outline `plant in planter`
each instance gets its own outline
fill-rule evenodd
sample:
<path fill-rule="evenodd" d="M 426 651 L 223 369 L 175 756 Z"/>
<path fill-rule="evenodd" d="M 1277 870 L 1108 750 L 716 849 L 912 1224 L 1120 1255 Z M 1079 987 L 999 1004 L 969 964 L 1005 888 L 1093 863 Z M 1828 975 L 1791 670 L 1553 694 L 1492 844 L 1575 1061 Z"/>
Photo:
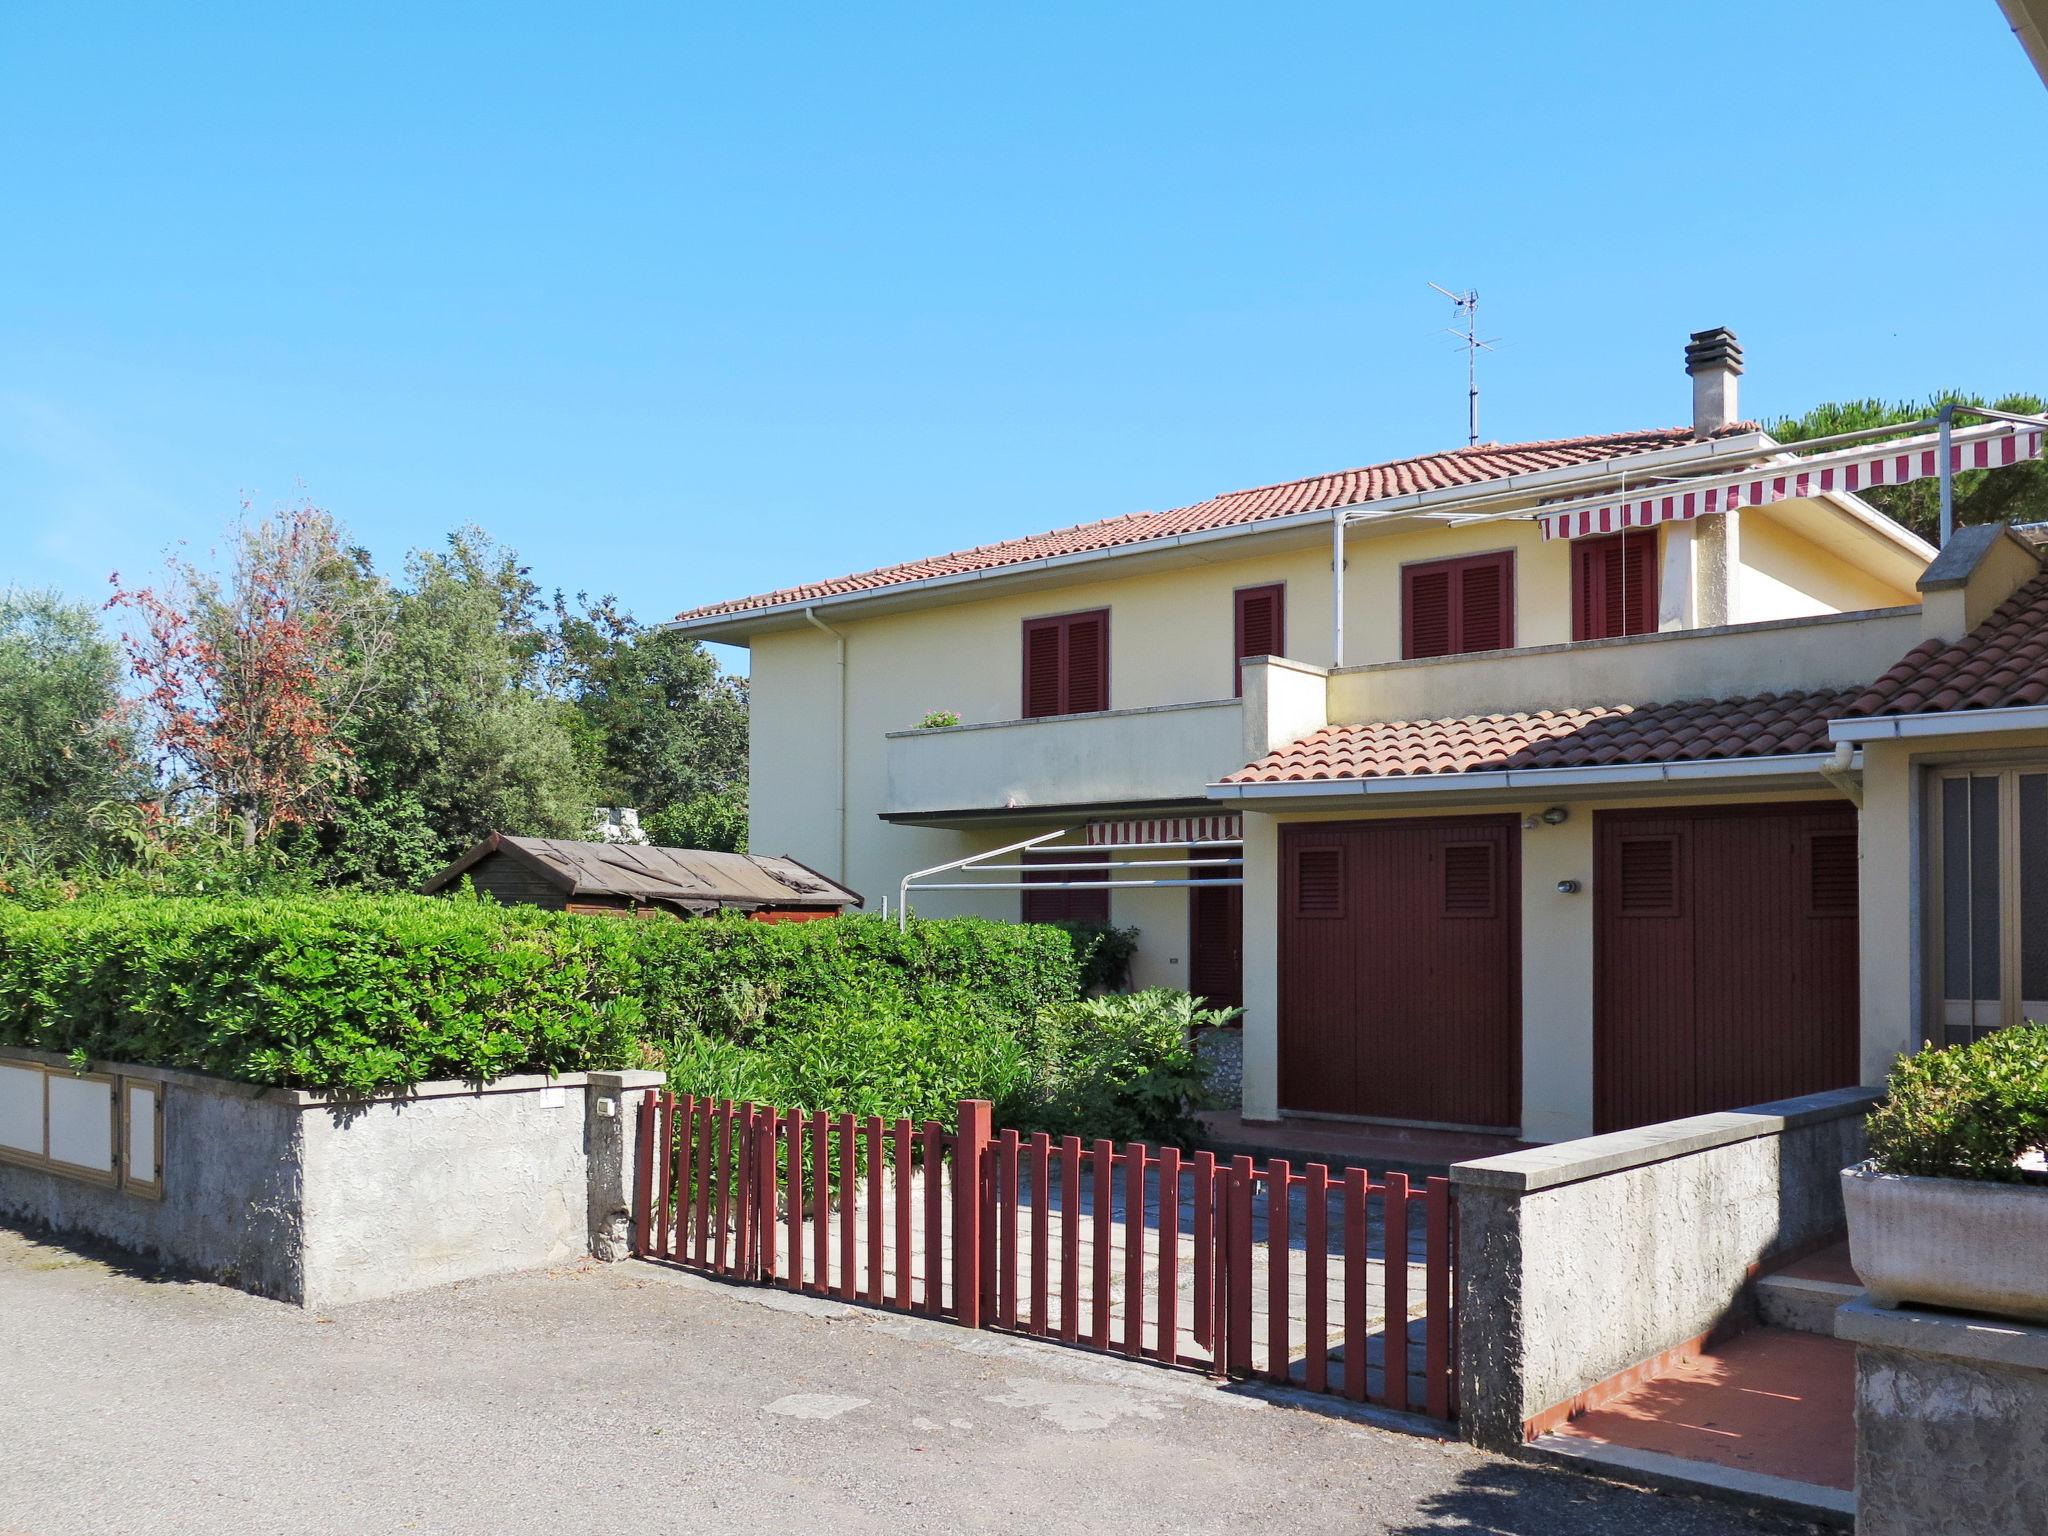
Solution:
<path fill-rule="evenodd" d="M 2048 1028 L 2031 1025 L 1996 1032 L 1974 1043 L 1901 1058 L 1890 1075 L 1886 1099 L 1869 1119 L 1871 1158 L 1842 1175 L 1853 1265 L 1874 1301 L 1891 1306 L 1913 1302 L 2048 1323 L 2048 1120 Z"/>
<path fill-rule="evenodd" d="M 916 729 L 935 729 L 956 726 L 962 723 L 962 717 L 957 711 L 949 709 L 937 709 L 927 712 L 916 724 Z"/>

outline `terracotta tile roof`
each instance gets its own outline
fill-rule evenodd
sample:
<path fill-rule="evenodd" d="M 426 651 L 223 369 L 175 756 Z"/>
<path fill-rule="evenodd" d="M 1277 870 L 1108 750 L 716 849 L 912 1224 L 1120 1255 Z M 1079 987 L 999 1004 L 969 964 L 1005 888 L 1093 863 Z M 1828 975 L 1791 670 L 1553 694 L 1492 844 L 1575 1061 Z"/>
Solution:
<path fill-rule="evenodd" d="M 1926 641 L 1905 656 L 1891 670 L 1855 696 L 1845 714 L 1851 717 L 2048 704 L 2048 572 L 2029 580 L 1977 628 L 1956 642 Z"/>
<path fill-rule="evenodd" d="M 1731 759 L 1827 751 L 1829 719 L 1840 714 L 1850 692 L 1833 690 L 1640 706 L 1619 705 L 1452 719 L 1329 726 L 1226 777 L 1224 783 L 1278 783 L 1417 776 L 1693 760 Z"/>
<path fill-rule="evenodd" d="M 677 620 L 697 620 L 887 588 L 942 576 L 997 568 L 1055 556 L 1104 551 L 1165 537 L 1257 523 L 1298 513 L 1323 510 L 1396 495 L 1457 486 L 1672 447 L 1693 439 L 1689 426 L 1511 444 L 1482 444 L 1225 494 L 1172 511 L 1135 513 L 683 611 Z M 1752 422 L 1729 427 L 1728 433 L 1756 430 Z"/>

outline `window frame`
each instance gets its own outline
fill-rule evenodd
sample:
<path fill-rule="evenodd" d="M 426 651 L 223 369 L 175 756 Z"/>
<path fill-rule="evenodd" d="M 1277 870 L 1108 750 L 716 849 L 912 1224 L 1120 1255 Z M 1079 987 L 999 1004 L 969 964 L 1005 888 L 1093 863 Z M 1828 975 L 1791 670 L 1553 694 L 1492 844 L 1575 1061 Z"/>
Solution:
<path fill-rule="evenodd" d="M 1942 1045 L 1964 1044 L 2027 1020 L 2024 984 L 2021 779 L 2048 775 L 2048 757 L 2032 754 L 1928 766 L 1925 772 L 1925 856 L 1922 882 L 1924 979 L 1923 1038 Z M 1958 781 L 1968 785 L 1978 780 L 1996 781 L 1995 838 L 1998 857 L 1998 997 L 1947 998 L 1947 831 L 1944 786 Z"/>
<path fill-rule="evenodd" d="M 1020 719 L 1043 719 L 1078 713 L 1101 713 L 1110 710 L 1110 608 L 1101 608 L 1025 618 L 1020 625 Z M 1071 708 L 1074 681 L 1069 659 L 1071 630 L 1082 623 L 1100 623 L 1098 666 L 1099 703 L 1093 710 L 1078 710 Z M 1031 637 L 1035 631 L 1052 630 L 1058 635 L 1058 708 L 1051 711 L 1034 713 L 1031 707 Z"/>
<path fill-rule="evenodd" d="M 1500 610 L 1498 614 L 1503 644 L 1486 650 L 1509 650 L 1516 645 L 1516 550 L 1509 548 L 1472 554 L 1404 563 L 1400 568 L 1400 602 L 1401 660 L 1416 660 L 1477 653 L 1480 648 L 1465 644 L 1466 608 L 1462 597 L 1465 572 L 1480 567 L 1496 567 L 1500 574 Z M 1416 654 L 1414 586 L 1418 578 L 1442 572 L 1449 578 L 1448 611 L 1449 648 L 1428 658 Z"/>
<path fill-rule="evenodd" d="M 1233 592 L 1233 697 L 1243 697 L 1242 662 L 1251 655 L 1284 655 L 1286 640 L 1286 581 L 1237 587 Z M 1245 608 L 1248 600 L 1268 596 L 1274 600 L 1274 647 L 1269 651 L 1248 653 L 1245 646 Z"/>

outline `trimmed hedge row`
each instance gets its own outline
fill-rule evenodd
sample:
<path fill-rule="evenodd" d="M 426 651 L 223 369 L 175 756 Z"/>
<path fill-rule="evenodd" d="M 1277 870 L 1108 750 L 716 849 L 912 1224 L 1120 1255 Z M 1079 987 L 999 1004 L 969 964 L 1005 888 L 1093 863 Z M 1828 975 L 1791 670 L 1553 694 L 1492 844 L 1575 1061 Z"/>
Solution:
<path fill-rule="evenodd" d="M 389 1091 L 430 1079 L 487 1080 L 520 1071 L 570 1071 L 659 1062 L 699 1037 L 743 1045 L 851 1020 L 953 1019 L 1016 1029 L 1081 989 L 1076 942 L 1058 929 L 970 920 L 915 921 L 905 935 L 877 917 L 774 926 L 741 921 L 661 922 L 568 916 L 467 898 L 310 896 L 262 899 L 101 898 L 40 910 L 0 902 L 0 1042 L 352 1095 Z"/>

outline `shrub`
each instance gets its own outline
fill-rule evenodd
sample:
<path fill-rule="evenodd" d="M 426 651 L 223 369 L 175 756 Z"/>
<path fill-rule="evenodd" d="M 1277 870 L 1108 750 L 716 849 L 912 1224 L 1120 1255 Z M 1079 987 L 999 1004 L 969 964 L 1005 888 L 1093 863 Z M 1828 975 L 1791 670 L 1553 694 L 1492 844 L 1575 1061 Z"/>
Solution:
<path fill-rule="evenodd" d="M 90 900 L 44 910 L 0 903 L 0 1042 L 107 1059 L 194 1069 L 249 1081 L 355 1094 L 388 1091 L 434 1077 L 485 1081 L 519 1070 L 567 1071 L 626 1061 L 641 1018 L 628 925 L 562 919 L 530 909 L 502 909 L 477 900 L 353 896 L 207 900 L 175 897 Z"/>
<path fill-rule="evenodd" d="M 2017 1183 L 2027 1177 L 2016 1162 L 2025 1152 L 2048 1150 L 2048 1027 L 2029 1025 L 1995 1032 L 1971 1044 L 1901 1057 L 1890 1073 L 1886 1098 L 1869 1119 L 1870 1150 L 1883 1172 Z"/>
<path fill-rule="evenodd" d="M 1123 991 L 1129 984 L 1130 965 L 1138 944 L 1139 932 L 1135 927 L 1120 928 L 1107 924 L 1070 922 L 1052 925 L 1067 935 L 1080 970 L 1080 984 L 1084 993 Z"/>
<path fill-rule="evenodd" d="M 1194 1030 L 1227 1022 L 1233 1010 L 1206 1009 L 1189 995 L 1162 988 L 1137 993 L 1079 1000 L 1047 1010 L 1028 1031 L 1024 1047 L 1034 1070 L 1017 1093 L 997 1104 L 997 1123 L 1056 1134 L 1180 1144 L 1199 1132 L 1194 1112 L 1208 1106 L 1208 1065 L 1193 1045 Z"/>
<path fill-rule="evenodd" d="M 843 1018 L 897 1018 L 971 1014 L 998 1020 L 1029 1018 L 1045 1007 L 1079 995 L 1081 969 L 1070 941 L 1057 928 L 969 919 L 912 920 L 900 933 L 894 919 L 849 916 L 826 921 L 764 925 L 735 918 L 634 924 L 644 1006 L 651 1035 L 662 1040 L 694 1031 L 747 1044 L 791 1030 L 828 1029 Z"/>

